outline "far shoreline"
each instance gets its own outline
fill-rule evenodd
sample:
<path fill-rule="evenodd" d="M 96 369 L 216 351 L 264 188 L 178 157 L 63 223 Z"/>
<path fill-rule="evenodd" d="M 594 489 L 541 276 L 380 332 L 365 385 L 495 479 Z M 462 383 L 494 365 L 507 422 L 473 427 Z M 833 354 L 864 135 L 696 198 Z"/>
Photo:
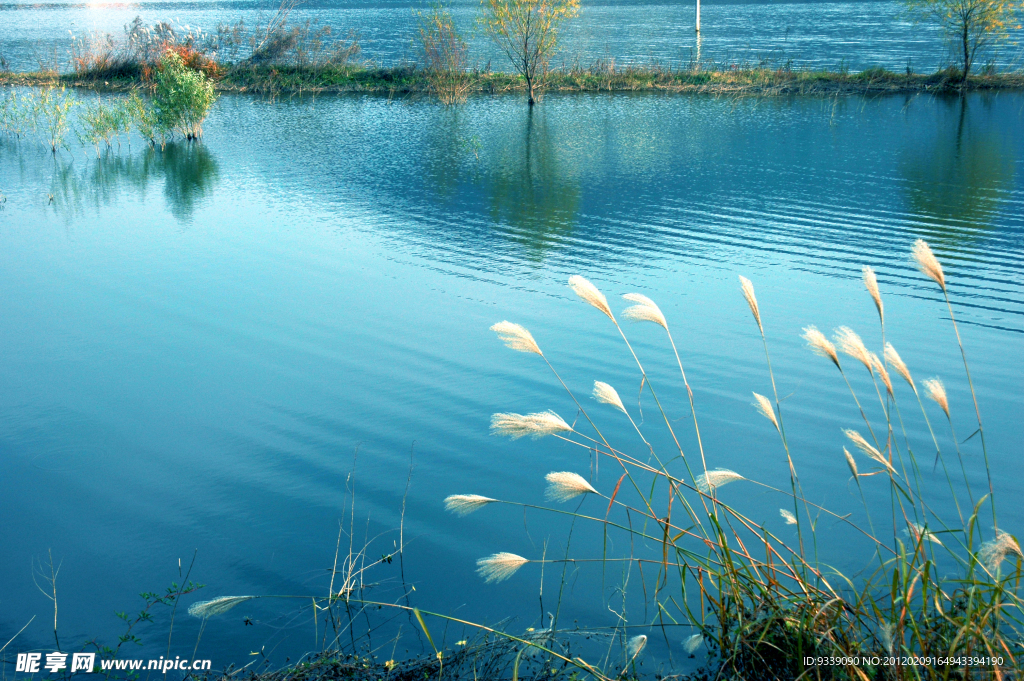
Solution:
<path fill-rule="evenodd" d="M 956 69 L 948 69 L 927 75 L 900 74 L 877 67 L 858 72 L 750 68 L 721 70 L 673 70 L 660 68 L 636 67 L 619 69 L 557 70 L 549 72 L 543 89 L 549 93 L 660 92 L 722 96 L 839 95 L 921 93 L 959 93 L 967 91 L 1024 90 L 1024 72 L 972 75 L 964 83 Z M 270 95 L 353 93 L 400 95 L 433 94 L 428 72 L 417 67 L 333 66 L 304 67 L 242 64 L 214 65 L 209 71 L 218 92 Z M 141 66 L 137 69 L 120 69 L 117 73 L 92 72 L 60 74 L 53 72 L 0 72 L 0 85 L 34 87 L 61 86 L 105 92 L 123 92 L 152 87 Z M 520 76 L 502 72 L 466 72 L 468 94 L 526 93 L 526 84 Z"/>

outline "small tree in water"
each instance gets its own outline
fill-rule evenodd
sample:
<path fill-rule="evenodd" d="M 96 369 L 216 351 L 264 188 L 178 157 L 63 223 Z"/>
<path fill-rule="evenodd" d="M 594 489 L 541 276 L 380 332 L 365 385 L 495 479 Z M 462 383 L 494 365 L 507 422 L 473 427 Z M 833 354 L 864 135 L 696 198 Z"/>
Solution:
<path fill-rule="evenodd" d="M 979 51 L 991 44 L 1008 36 L 1008 30 L 1012 25 L 1018 29 L 1024 3 L 1014 3 L 1007 0 L 905 0 L 910 10 L 920 18 L 937 21 L 958 58 L 962 84 L 966 82 Z"/>
<path fill-rule="evenodd" d="M 153 105 L 156 128 L 163 134 L 180 133 L 186 140 L 196 140 L 202 136 L 202 124 L 216 99 L 213 84 L 205 74 L 186 67 L 180 54 L 168 50 L 161 59 L 160 68 L 156 75 L 156 85 L 153 97 Z"/>
<path fill-rule="evenodd" d="M 535 92 L 541 86 L 549 61 L 558 45 L 558 28 L 565 19 L 575 17 L 579 10 L 579 0 L 482 0 L 484 13 L 483 22 L 486 32 L 508 56 L 517 72 L 524 77 L 528 91 L 528 102 L 531 107 L 535 102 Z"/>

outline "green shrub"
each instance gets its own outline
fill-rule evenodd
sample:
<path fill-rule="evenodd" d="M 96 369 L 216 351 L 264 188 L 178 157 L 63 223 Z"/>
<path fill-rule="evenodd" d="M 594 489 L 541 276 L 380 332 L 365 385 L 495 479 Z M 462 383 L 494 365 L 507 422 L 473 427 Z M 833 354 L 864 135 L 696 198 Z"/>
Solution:
<path fill-rule="evenodd" d="M 84 144 L 93 144 L 96 148 L 98 156 L 100 142 L 104 142 L 108 148 L 112 146 L 112 142 L 118 139 L 121 134 L 127 134 L 131 128 L 132 118 L 132 108 L 129 100 L 122 100 L 109 104 L 105 104 L 98 100 L 95 105 L 86 106 L 84 111 L 79 116 L 79 123 L 78 138 Z"/>
<path fill-rule="evenodd" d="M 156 75 L 156 86 L 153 98 L 154 129 L 163 136 L 177 133 L 188 140 L 196 140 L 202 136 L 202 123 L 206 118 L 216 98 L 212 82 L 203 73 L 187 68 L 180 55 L 174 52 L 168 52 L 161 58 L 160 67 Z"/>

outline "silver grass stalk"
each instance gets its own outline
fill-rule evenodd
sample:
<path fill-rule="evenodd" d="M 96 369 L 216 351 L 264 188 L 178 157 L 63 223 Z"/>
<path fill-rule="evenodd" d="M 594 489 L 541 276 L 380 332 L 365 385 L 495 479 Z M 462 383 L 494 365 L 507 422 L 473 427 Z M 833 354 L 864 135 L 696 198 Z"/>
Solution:
<path fill-rule="evenodd" d="M 595 381 L 592 396 L 599 402 L 611 405 L 626 413 L 623 403 L 616 390 L 608 384 L 600 381 Z"/>
<path fill-rule="evenodd" d="M 550 472 L 544 477 L 549 484 L 546 492 L 546 498 L 551 501 L 562 502 L 568 501 L 583 494 L 592 493 L 597 494 L 597 490 L 583 477 L 573 472 Z"/>
<path fill-rule="evenodd" d="M 851 441 L 854 445 L 870 458 L 886 467 L 890 471 L 895 473 L 895 470 L 882 454 L 862 437 L 857 431 L 850 429 L 844 429 L 843 432 Z"/>
<path fill-rule="evenodd" d="M 614 321 L 614 317 L 612 313 L 605 297 L 591 282 L 579 275 L 575 275 L 569 278 L 568 283 L 571 289 L 582 299 L 586 302 L 599 310 Z"/>
<path fill-rule="evenodd" d="M 756 400 L 757 401 L 753 404 L 762 415 L 773 423 L 777 430 L 780 430 L 778 422 L 772 405 L 768 398 L 755 392 L 753 394 Z"/>
<path fill-rule="evenodd" d="M 502 321 L 489 328 L 497 333 L 501 341 L 509 348 L 517 351 L 537 354 L 543 356 L 541 350 L 529 331 L 522 326 L 508 321 Z"/>
<path fill-rule="evenodd" d="M 477 560 L 478 574 L 488 583 L 495 583 L 503 581 L 512 576 L 523 565 L 530 561 L 518 555 L 506 552 L 501 552 Z"/>
<path fill-rule="evenodd" d="M 623 295 L 624 300 L 637 303 L 623 311 L 623 317 L 635 321 L 648 321 L 658 324 L 667 330 L 667 321 L 660 309 L 651 299 L 641 294 L 632 293 Z"/>
<path fill-rule="evenodd" d="M 795 516 L 789 511 L 785 509 L 780 509 L 780 515 L 784 520 L 786 525 L 793 525 L 797 524 L 797 520 Z"/>
<path fill-rule="evenodd" d="M 855 460 L 848 450 L 843 446 L 843 451 L 849 468 L 851 472 L 855 479 L 859 477 L 857 466 Z"/>
<path fill-rule="evenodd" d="M 910 522 L 907 529 L 903 530 L 905 534 L 912 538 L 916 544 L 924 540 L 930 541 L 941 546 L 943 545 L 936 535 L 918 523 L 914 522 Z"/>
<path fill-rule="evenodd" d="M 942 267 L 929 246 L 924 240 L 919 239 L 915 241 L 912 250 L 912 258 L 920 271 L 937 283 L 944 292 L 947 290 Z"/>
<path fill-rule="evenodd" d="M 940 406 L 949 419 L 950 415 L 947 393 L 942 382 L 938 377 L 923 381 L 923 385 L 926 391 L 926 395 Z"/>
<path fill-rule="evenodd" d="M 194 617 L 202 619 L 222 614 L 230 610 L 239 604 L 259 597 L 250 595 L 248 596 L 232 596 L 220 597 L 215 599 L 193 603 L 188 609 L 188 614 Z"/>
<path fill-rule="evenodd" d="M 745 479 L 742 475 L 727 469 L 716 469 L 697 476 L 695 482 L 697 489 L 706 494 L 710 494 L 711 490 L 725 485 L 735 481 Z"/>
<path fill-rule="evenodd" d="M 873 368 L 869 352 L 859 335 L 857 334 L 848 327 L 843 326 L 835 329 L 835 341 L 841 351 L 859 361 L 872 373 Z"/>
<path fill-rule="evenodd" d="M 1011 554 L 1024 558 L 1024 556 L 1018 543 L 1011 535 L 1004 531 L 997 529 L 995 538 L 982 544 L 977 554 L 978 560 L 987 568 L 990 573 L 995 574 L 1006 557 Z"/>
<path fill-rule="evenodd" d="M 627 656 L 630 660 L 634 660 L 645 647 L 647 643 L 647 636 L 641 634 L 629 639 L 626 650 Z"/>
<path fill-rule="evenodd" d="M 895 627 L 893 623 L 886 621 L 880 627 L 880 636 L 888 654 L 890 655 L 894 654 L 894 649 Z"/>
<path fill-rule="evenodd" d="M 835 346 L 813 325 L 803 328 L 804 332 L 802 336 L 807 342 L 812 351 L 821 356 L 829 358 L 837 367 L 841 369 Z"/>
<path fill-rule="evenodd" d="M 864 283 L 876 306 L 881 321 L 884 325 L 884 310 L 875 272 L 870 266 L 864 266 L 862 271 Z"/>
<path fill-rule="evenodd" d="M 492 415 L 491 424 L 491 429 L 494 434 L 505 435 L 513 439 L 517 439 L 524 436 L 530 436 L 534 439 L 559 432 L 571 431 L 573 429 L 562 418 L 552 411 L 522 415 L 513 413 L 499 413 Z"/>
<path fill-rule="evenodd" d="M 870 357 L 872 365 L 879 376 L 882 380 L 890 396 L 894 396 L 893 388 L 890 376 L 884 364 L 878 356 L 874 353 L 870 353 Z"/>
<path fill-rule="evenodd" d="M 911 386 L 915 393 L 917 392 L 913 379 L 906 365 L 890 342 L 885 345 L 884 354 L 886 361 L 889 362 L 900 376 Z"/>
<path fill-rule="evenodd" d="M 692 656 L 703 643 L 703 636 L 698 633 L 686 638 L 683 643 L 684 650 Z"/>
<path fill-rule="evenodd" d="M 445 509 L 461 517 L 463 517 L 497 500 L 480 495 L 470 494 L 460 494 L 458 495 L 451 495 L 444 499 Z"/>
<path fill-rule="evenodd" d="M 758 303 L 755 294 L 753 285 L 751 281 L 745 277 L 739 276 L 742 292 L 760 330 L 763 335 L 763 328 L 759 311 Z"/>

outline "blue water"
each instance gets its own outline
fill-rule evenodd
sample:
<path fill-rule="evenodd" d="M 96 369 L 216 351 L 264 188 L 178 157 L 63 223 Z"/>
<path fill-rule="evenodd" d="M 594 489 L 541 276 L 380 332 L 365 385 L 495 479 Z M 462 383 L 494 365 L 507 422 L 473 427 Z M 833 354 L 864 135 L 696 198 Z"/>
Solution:
<path fill-rule="evenodd" d="M 637 456 L 646 451 L 620 413 L 586 398 L 595 379 L 615 385 L 659 452 L 671 446 L 648 395 L 637 405 L 640 375 L 610 321 L 575 297 L 565 284 L 572 273 L 589 277 L 621 311 L 620 294 L 639 291 L 658 302 L 668 317 L 692 386 L 709 467 L 726 467 L 776 487 L 788 488 L 785 460 L 771 424 L 753 410 L 751 391 L 772 394 L 759 336 L 738 285 L 742 273 L 756 286 L 796 467 L 810 499 L 863 521 L 861 502 L 842 455 L 842 427 L 864 427 L 845 385 L 831 363 L 810 353 L 799 336 L 803 327 L 851 325 L 876 352 L 881 341 L 875 308 L 860 282 L 861 265 L 876 267 L 886 307 L 886 333 L 919 381 L 938 374 L 945 382 L 959 440 L 977 428 L 960 356 L 940 291 L 908 261 L 913 240 L 927 238 L 943 262 L 977 391 L 996 482 L 1001 528 L 1021 532 L 1019 446 L 1024 439 L 1024 250 L 1024 97 L 1004 93 L 938 97 L 723 99 L 658 95 L 548 95 L 531 115 L 518 96 L 478 97 L 453 110 L 426 101 L 354 96 L 275 101 L 224 95 L 210 115 L 203 144 L 151 149 L 137 141 L 101 155 L 75 144 L 55 157 L 32 139 L 0 141 L 0 475 L 3 479 L 0 638 L 5 641 L 36 616 L 9 651 L 53 650 L 52 605 L 32 583 L 50 550 L 58 564 L 58 627 L 63 646 L 112 641 L 125 630 L 113 612 L 138 610 L 141 591 L 159 591 L 186 574 L 207 586 L 181 603 L 222 595 L 326 594 L 340 523 L 373 562 L 405 538 L 404 562 L 372 566 L 365 575 L 371 596 L 396 601 L 407 583 L 415 606 L 487 623 L 513 616 L 510 632 L 541 625 L 555 606 L 561 566 L 540 569 L 529 564 L 507 582 L 489 586 L 475 575 L 475 559 L 502 550 L 536 558 L 566 555 L 566 520 L 511 506 L 492 506 L 462 519 L 443 512 L 444 496 L 465 492 L 542 505 L 546 472 L 576 470 L 609 495 L 620 474 L 606 460 L 594 471 L 588 453 L 551 438 L 511 441 L 488 434 L 491 413 L 555 410 L 571 421 L 577 410 L 539 358 L 506 350 L 487 328 L 504 318 L 524 324 L 609 438 Z M 246 664 L 261 648 L 276 665 L 316 648 L 308 601 L 263 599 L 244 604 L 205 625 L 197 651 L 216 665 Z M 570 568 L 559 616 L 562 626 L 609 627 L 624 573 L 580 563 Z M 655 325 L 625 325 L 688 453 L 696 449 L 684 389 L 662 331 Z M 872 547 L 842 524 L 822 521 L 818 547 L 824 561 L 855 574 L 872 560 Z M 780 496 L 741 481 L 721 490 L 722 498 L 785 537 Z M 927 453 L 930 439 L 908 387 L 895 387 L 910 439 Z M 202 623 L 177 612 L 170 655 L 192 655 Z M 147 657 L 167 653 L 168 611 L 138 630 Z M 601 556 L 601 531 L 578 525 L 567 553 L 580 559 Z M 881 413 L 866 373 L 849 360 L 851 380 L 876 427 Z M 650 624 L 639 584 L 654 577 L 630 573 L 628 623 Z M 867 503 L 887 519 L 890 495 L 881 477 L 863 479 Z M 952 514 L 945 479 L 925 466 L 924 487 L 943 513 Z M 977 437 L 963 445 L 972 486 L 986 487 Z M 926 404 L 944 452 L 953 446 L 941 411 Z M 645 669 L 667 665 L 667 651 L 652 635 Z M 399 617 L 372 642 L 380 647 L 400 623 L 409 637 L 416 627 Z M 607 502 L 587 498 L 582 511 L 602 517 Z M 449 645 L 467 634 L 431 623 Z M 413 637 L 393 654 L 421 650 Z M 629 552 L 619 535 L 610 550 Z"/>

